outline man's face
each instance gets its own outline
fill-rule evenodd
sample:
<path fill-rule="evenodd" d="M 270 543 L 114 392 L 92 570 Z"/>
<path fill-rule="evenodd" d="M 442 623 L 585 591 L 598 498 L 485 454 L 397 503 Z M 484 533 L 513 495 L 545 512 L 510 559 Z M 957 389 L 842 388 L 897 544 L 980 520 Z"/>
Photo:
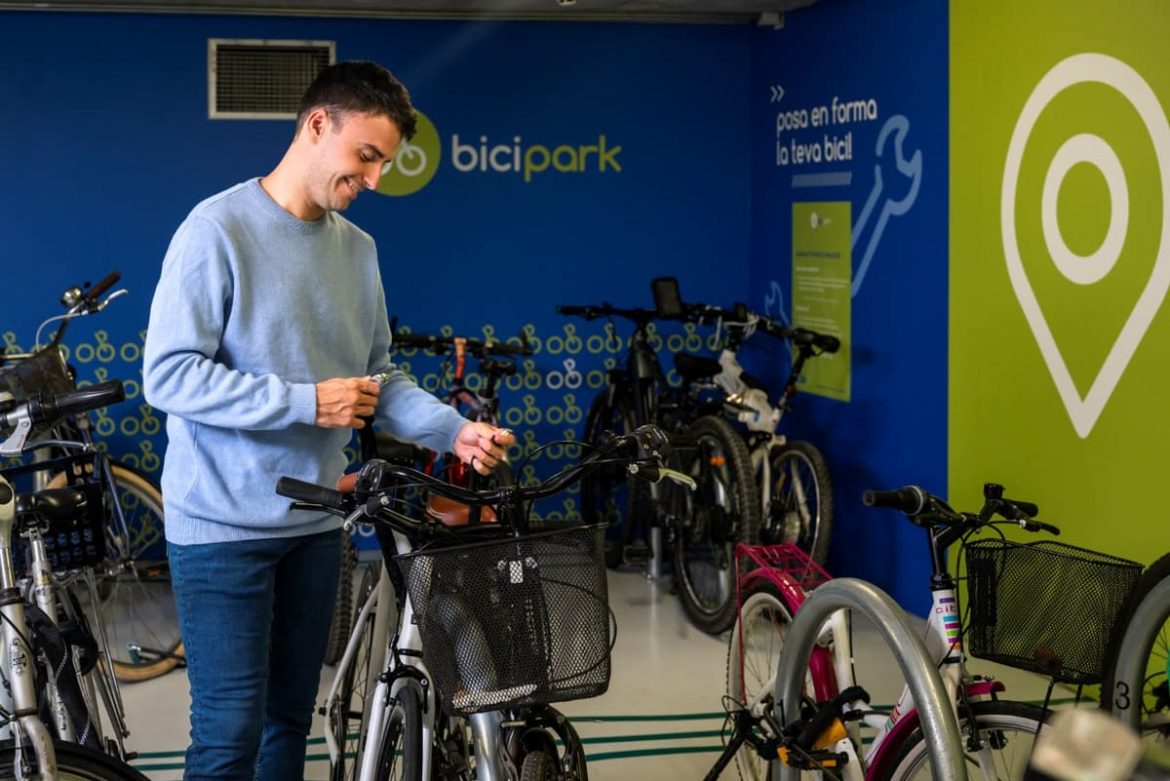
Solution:
<path fill-rule="evenodd" d="M 309 185 L 311 200 L 323 210 L 342 211 L 365 189 L 376 189 L 384 166 L 394 155 L 401 141 L 401 135 L 395 123 L 386 116 L 355 113 L 339 117 L 334 122 L 326 113 L 319 124 L 312 124 L 306 129 L 313 134 L 316 153 L 310 166 Z"/>

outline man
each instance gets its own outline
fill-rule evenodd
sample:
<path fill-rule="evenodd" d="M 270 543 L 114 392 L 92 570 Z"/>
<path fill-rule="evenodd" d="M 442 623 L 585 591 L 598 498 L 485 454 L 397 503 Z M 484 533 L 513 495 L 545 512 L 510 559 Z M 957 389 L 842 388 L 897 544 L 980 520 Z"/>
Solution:
<path fill-rule="evenodd" d="M 317 484 L 332 484 L 345 469 L 344 447 L 364 417 L 375 413 L 386 431 L 436 450 L 452 452 L 483 474 L 491 471 L 513 440 L 511 433 L 465 419 L 396 370 L 388 358 L 391 336 L 373 239 L 339 214 L 366 189 L 373 189 L 403 138 L 412 136 L 416 124 L 407 91 L 388 71 L 370 62 L 344 62 L 325 69 L 302 97 L 294 139 L 271 174 L 241 183 L 198 204 L 172 237 L 153 302 L 144 356 L 144 385 L 147 401 L 167 414 L 168 447 L 163 472 L 167 542 L 191 689 L 191 743 L 186 756 L 185 779 L 286 781 L 303 777 L 305 749 L 339 574 L 340 523 L 329 515 L 289 511 L 289 502 L 273 493 L 278 478 L 286 475 Z"/>

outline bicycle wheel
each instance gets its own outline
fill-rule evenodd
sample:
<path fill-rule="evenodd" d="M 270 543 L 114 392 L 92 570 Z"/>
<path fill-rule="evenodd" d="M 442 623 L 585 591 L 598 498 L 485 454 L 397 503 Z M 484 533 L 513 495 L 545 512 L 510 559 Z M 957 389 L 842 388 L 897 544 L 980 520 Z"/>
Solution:
<path fill-rule="evenodd" d="M 559 781 L 562 777 L 556 759 L 544 751 L 534 751 L 525 755 L 521 769 L 520 781 Z"/>
<path fill-rule="evenodd" d="M 57 761 L 60 781 L 148 781 L 147 777 L 128 765 L 104 753 L 84 748 L 76 744 L 54 741 L 54 751 Z M 31 750 L 25 749 L 18 760 L 13 742 L 9 740 L 0 744 L 0 779 L 34 778 L 31 765 L 34 761 Z M 18 776 L 18 766 L 23 770 Z"/>
<path fill-rule="evenodd" d="M 698 483 L 696 491 L 683 493 L 684 507 L 673 539 L 674 575 L 685 612 L 696 626 L 708 633 L 717 634 L 731 628 L 736 618 L 736 601 L 733 553 L 735 542 L 755 543 L 758 539 L 760 516 L 758 499 L 746 444 L 729 423 L 721 418 L 706 415 L 698 419 L 687 429 L 687 438 L 695 441 L 694 446 L 679 454 L 684 468 Z"/>
<path fill-rule="evenodd" d="M 750 595 L 744 603 L 730 635 L 726 669 L 727 693 L 733 707 L 746 706 L 773 686 L 780 655 L 792 617 L 790 610 L 772 589 L 766 588 Z M 749 781 L 766 781 L 770 776 L 770 766 L 751 746 L 745 745 L 734 755 L 740 778 Z"/>
<path fill-rule="evenodd" d="M 377 585 L 379 566 L 375 565 L 366 567 L 356 592 L 354 614 L 348 623 L 361 630 L 360 639 L 353 658 L 345 670 L 336 702 L 332 703 L 329 714 L 329 727 L 341 751 L 339 762 L 331 766 L 330 781 L 347 781 L 356 777 L 357 767 L 356 759 L 360 741 L 360 727 L 365 709 L 369 676 L 370 653 L 373 641 L 374 612 L 370 611 L 360 628 L 357 623 L 361 610 Z"/>
<path fill-rule="evenodd" d="M 605 541 L 605 558 L 607 566 L 615 568 L 621 565 L 624 559 L 624 550 L 635 540 L 636 523 L 630 519 L 641 517 L 641 502 L 637 491 L 633 490 L 624 466 L 616 464 L 610 468 L 593 470 L 580 480 L 580 490 L 582 519 L 586 524 L 604 523 L 608 525 Z M 588 411 L 582 441 L 591 445 L 599 444 L 607 432 L 628 433 L 634 429 L 634 416 L 627 402 L 622 398 L 611 404 L 608 390 L 604 390 L 592 402 Z M 589 451 L 584 447 L 582 456 Z"/>
<path fill-rule="evenodd" d="M 352 627 L 354 604 L 353 583 L 355 570 L 357 565 L 357 549 L 352 536 L 342 531 L 341 563 L 337 595 L 333 612 L 324 660 L 325 665 L 335 665 L 343 655 Z"/>
<path fill-rule="evenodd" d="M 111 555 L 96 572 L 99 605 L 94 614 L 104 627 L 115 676 L 122 682 L 144 681 L 160 676 L 176 667 L 180 659 L 149 653 L 156 650 L 182 657 L 181 639 L 164 541 L 164 505 L 160 488 L 145 474 L 126 465 L 110 463 L 110 470 L 125 523 L 124 531 L 117 520 L 116 508 L 111 507 L 107 542 Z M 63 484 L 63 474 L 49 484 Z M 146 654 L 138 653 L 138 648 L 149 650 Z"/>
<path fill-rule="evenodd" d="M 1118 622 L 1113 631 L 1108 657 L 1109 661 L 1102 687 L 1103 706 L 1124 722 L 1147 735 L 1166 740 L 1170 735 L 1170 622 L 1170 555 L 1166 555 L 1146 569 L 1135 588 L 1129 604 L 1133 606 Z"/>
<path fill-rule="evenodd" d="M 418 689 L 408 682 L 392 700 L 381 742 L 376 776 L 378 780 L 396 781 L 400 779 L 417 780 L 421 775 L 422 728 L 420 702 Z"/>
<path fill-rule="evenodd" d="M 771 471 L 771 505 L 765 509 L 760 537 L 763 544 L 794 543 L 819 564 L 823 564 L 828 553 L 832 529 L 833 511 L 832 484 L 824 457 L 813 444 L 803 441 L 794 441 L 775 449 L 769 454 Z"/>
<path fill-rule="evenodd" d="M 1035 737 L 1042 729 L 1044 711 L 1039 706 L 1013 701 L 982 701 L 970 703 L 970 713 L 961 713 L 959 726 L 965 753 L 968 778 L 1006 781 L 1025 778 Z M 930 779 L 933 773 L 924 734 L 919 728 L 909 735 L 893 756 L 882 779 Z M 969 745 L 968 723 L 973 716 L 979 739 L 976 746 Z"/>

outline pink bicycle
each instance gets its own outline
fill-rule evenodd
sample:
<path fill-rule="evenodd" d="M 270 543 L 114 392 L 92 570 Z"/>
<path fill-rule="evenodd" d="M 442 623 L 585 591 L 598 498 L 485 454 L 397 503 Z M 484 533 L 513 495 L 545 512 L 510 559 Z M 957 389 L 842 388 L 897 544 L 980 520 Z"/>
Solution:
<path fill-rule="evenodd" d="M 1004 684 L 967 672 L 964 639 L 977 656 L 1049 676 L 1055 681 L 1083 684 L 1101 680 L 1105 641 L 1129 590 L 1123 582 L 1107 593 L 1093 594 L 1094 607 L 1060 622 L 1034 620 L 1022 610 L 1040 614 L 1053 608 L 1052 598 L 1075 608 L 1066 579 L 1049 600 L 1036 583 L 1047 575 L 1036 567 L 1067 566 L 1105 568 L 1111 572 L 1128 570 L 1127 562 L 1051 542 L 1022 546 L 997 538 L 966 542 L 974 532 L 1001 524 L 1060 533 L 1056 527 L 1034 520 L 1036 505 L 1004 498 L 1001 485 L 985 485 L 985 505 L 978 513 L 959 513 L 918 487 L 865 494 L 867 506 L 896 508 L 930 537 L 932 609 L 927 624 L 926 649 L 937 660 L 948 701 L 954 703 L 970 776 L 985 779 L 1023 779 L 1034 739 L 1046 720 L 1046 709 L 1029 703 L 999 699 Z M 852 780 L 930 778 L 929 750 L 908 685 L 891 710 L 874 710 L 854 674 L 849 612 L 837 611 L 824 625 L 810 657 L 804 689 L 807 704 L 798 723 L 781 725 L 775 698 L 777 667 L 787 628 L 809 591 L 830 577 L 804 553 L 788 545 L 736 547 L 737 588 L 742 604 L 730 641 L 727 668 L 727 696 L 731 734 L 724 751 L 706 779 L 714 781 L 734 757 L 741 777 L 758 781 L 771 777 L 772 764 L 779 761 L 811 775 Z M 947 570 L 946 550 L 961 541 L 967 553 L 969 615 L 964 631 L 955 579 Z M 1081 582 L 1101 580 L 1094 574 L 1065 574 Z M 867 744 L 861 740 L 862 725 L 875 731 Z M 1014 598 L 1014 588 L 1030 595 L 1026 600 Z"/>

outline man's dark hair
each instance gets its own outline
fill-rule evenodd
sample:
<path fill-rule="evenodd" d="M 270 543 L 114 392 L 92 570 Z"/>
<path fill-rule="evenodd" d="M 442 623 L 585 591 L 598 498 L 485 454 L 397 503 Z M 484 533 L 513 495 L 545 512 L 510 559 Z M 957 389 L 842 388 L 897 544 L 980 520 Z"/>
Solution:
<path fill-rule="evenodd" d="M 373 62 L 361 61 L 347 61 L 334 64 L 323 69 L 306 91 L 300 103 L 297 119 L 298 132 L 307 115 L 316 108 L 325 108 L 333 122 L 342 121 L 347 114 L 360 113 L 386 116 L 396 124 L 404 139 L 409 140 L 416 133 L 417 123 L 407 90 L 387 69 Z"/>

